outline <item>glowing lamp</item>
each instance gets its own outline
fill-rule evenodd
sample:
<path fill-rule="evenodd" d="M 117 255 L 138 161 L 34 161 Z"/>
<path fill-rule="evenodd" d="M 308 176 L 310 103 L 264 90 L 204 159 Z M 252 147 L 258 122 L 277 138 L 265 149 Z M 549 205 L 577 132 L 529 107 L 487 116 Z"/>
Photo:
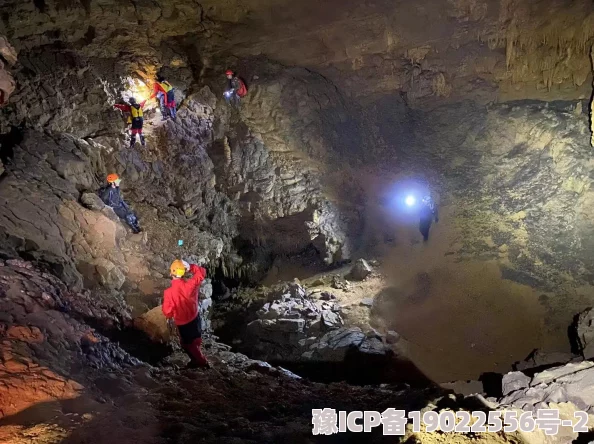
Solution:
<path fill-rule="evenodd" d="M 411 207 L 415 204 L 416 200 L 414 196 L 410 195 L 405 198 L 405 204 L 410 207 Z"/>

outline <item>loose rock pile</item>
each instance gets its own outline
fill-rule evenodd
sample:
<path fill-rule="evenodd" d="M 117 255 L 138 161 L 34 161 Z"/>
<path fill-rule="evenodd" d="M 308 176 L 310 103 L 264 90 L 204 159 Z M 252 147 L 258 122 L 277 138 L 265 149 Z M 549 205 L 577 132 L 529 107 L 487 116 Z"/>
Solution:
<path fill-rule="evenodd" d="M 300 284 L 290 284 L 272 295 L 272 301 L 265 304 L 257 313 L 257 319 L 247 325 L 247 336 L 244 342 L 252 354 L 267 360 L 312 361 L 342 361 L 349 352 L 388 356 L 391 352 L 377 333 L 365 334 L 359 327 L 345 328 L 341 313 L 341 306 L 332 300 L 332 296 L 322 293 L 320 300 L 316 300 Z"/>

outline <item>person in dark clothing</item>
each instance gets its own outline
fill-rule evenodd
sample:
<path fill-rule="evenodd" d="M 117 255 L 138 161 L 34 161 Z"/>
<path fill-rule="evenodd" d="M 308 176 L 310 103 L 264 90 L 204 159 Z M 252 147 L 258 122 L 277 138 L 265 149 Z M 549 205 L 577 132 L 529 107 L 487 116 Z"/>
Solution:
<path fill-rule="evenodd" d="M 121 180 L 117 174 L 109 174 L 107 177 L 108 184 L 99 190 L 99 195 L 105 205 L 109 206 L 113 209 L 117 216 L 126 221 L 126 222 L 131 228 L 134 233 L 138 233 L 142 231 L 139 225 L 137 216 L 124 201 L 120 193 L 119 185 Z"/>
<path fill-rule="evenodd" d="M 140 104 L 136 102 L 135 98 L 131 97 L 129 100 L 129 104 L 115 104 L 114 107 L 121 110 L 125 112 L 129 112 L 131 119 L 131 133 L 130 148 L 133 148 L 136 142 L 136 135 L 139 134 L 142 146 L 145 146 L 145 139 L 143 133 L 143 108 L 147 100 L 141 102 Z"/>
<path fill-rule="evenodd" d="M 430 196 L 425 196 L 422 200 L 421 204 L 420 213 L 420 218 L 419 229 L 423 237 L 425 242 L 428 241 L 430 228 L 434 218 L 436 223 L 439 221 L 438 214 L 438 210 L 437 206 L 431 198 Z"/>
<path fill-rule="evenodd" d="M 244 83 L 240 78 L 236 76 L 232 70 L 227 70 L 225 74 L 227 78 L 227 86 L 224 95 L 227 104 L 231 104 L 235 106 L 239 106 L 240 101 L 241 97 L 244 97 L 247 93 L 247 89 Z"/>

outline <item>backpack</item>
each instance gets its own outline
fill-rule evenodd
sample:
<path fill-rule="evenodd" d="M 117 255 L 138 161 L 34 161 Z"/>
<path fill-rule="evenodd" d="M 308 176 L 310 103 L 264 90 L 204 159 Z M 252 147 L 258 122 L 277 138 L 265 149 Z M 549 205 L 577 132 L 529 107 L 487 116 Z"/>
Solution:
<path fill-rule="evenodd" d="M 243 80 L 239 78 L 238 79 L 240 85 L 239 89 L 236 92 L 239 97 L 244 97 L 246 94 L 247 96 L 247 88 Z"/>

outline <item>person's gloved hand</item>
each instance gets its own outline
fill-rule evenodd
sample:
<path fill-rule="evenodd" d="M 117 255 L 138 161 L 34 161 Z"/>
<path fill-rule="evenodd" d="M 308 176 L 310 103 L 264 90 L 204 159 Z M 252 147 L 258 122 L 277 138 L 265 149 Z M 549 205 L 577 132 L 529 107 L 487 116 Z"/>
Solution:
<path fill-rule="evenodd" d="M 183 260 L 182 261 L 182 262 L 187 272 L 188 271 L 190 270 L 190 265 L 187 261 Z"/>

